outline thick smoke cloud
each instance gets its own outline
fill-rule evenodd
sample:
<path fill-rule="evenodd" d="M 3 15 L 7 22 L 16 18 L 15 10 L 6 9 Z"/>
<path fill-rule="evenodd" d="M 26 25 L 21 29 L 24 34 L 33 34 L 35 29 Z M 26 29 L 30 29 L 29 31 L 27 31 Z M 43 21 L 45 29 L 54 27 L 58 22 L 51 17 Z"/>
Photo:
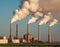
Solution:
<path fill-rule="evenodd" d="M 39 25 L 41 25 L 45 24 L 50 21 L 51 21 L 52 17 L 52 16 L 51 12 L 48 12 L 48 14 L 44 16 L 44 18 L 40 21 Z"/>
<path fill-rule="evenodd" d="M 29 14 L 30 13 L 28 9 L 29 9 L 29 5 L 28 1 L 25 1 L 22 6 L 22 8 L 17 11 L 19 12 L 15 11 L 15 13 L 12 19 L 11 18 L 11 23 L 12 23 L 18 20 L 22 20 L 26 18 Z M 16 13 L 17 13 L 17 14 L 16 15 Z"/>
<path fill-rule="evenodd" d="M 13 23 L 16 22 L 17 20 L 22 20 L 25 19 L 31 13 L 35 16 L 33 17 L 28 22 L 28 24 L 36 22 L 39 18 L 43 18 L 43 20 L 40 21 L 39 25 L 47 24 L 48 22 L 50 22 L 50 25 L 55 22 L 53 22 L 57 20 L 58 21 L 58 16 L 60 16 L 60 6 L 59 5 L 60 4 L 60 0 L 23 0 L 22 4 L 19 10 L 18 9 L 15 12 L 11 20 L 11 23 Z M 44 14 L 45 12 L 47 12 L 47 14 Z M 48 14 L 49 12 L 51 12 L 51 14 Z M 52 19 L 52 22 L 51 19 Z M 52 14 L 52 15 L 51 15 Z M 51 22 L 50 21 L 51 21 Z M 53 26 L 53 25 L 52 26 Z"/>
<path fill-rule="evenodd" d="M 30 6 L 30 10 L 31 12 L 35 12 L 38 11 L 39 7 L 39 0 L 29 0 Z"/>
<path fill-rule="evenodd" d="M 59 22 L 58 21 L 57 19 L 54 19 L 50 24 L 49 26 L 51 27 Z"/>
<path fill-rule="evenodd" d="M 35 23 L 38 19 L 39 18 L 33 17 L 28 21 L 28 24 Z"/>
<path fill-rule="evenodd" d="M 16 22 L 18 19 L 18 11 L 17 8 L 13 15 L 13 18 L 11 19 L 11 23 Z"/>

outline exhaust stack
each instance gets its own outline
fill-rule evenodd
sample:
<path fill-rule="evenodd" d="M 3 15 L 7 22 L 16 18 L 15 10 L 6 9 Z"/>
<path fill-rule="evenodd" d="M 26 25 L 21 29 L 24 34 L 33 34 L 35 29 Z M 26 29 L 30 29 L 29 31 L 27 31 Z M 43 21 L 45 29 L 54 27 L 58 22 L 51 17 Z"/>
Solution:
<path fill-rule="evenodd" d="M 27 34 L 29 34 L 29 24 L 27 24 Z"/>
<path fill-rule="evenodd" d="M 28 43 L 28 39 L 29 31 L 29 24 L 27 24 L 27 41 Z"/>
<path fill-rule="evenodd" d="M 18 24 L 16 24 L 16 37 L 18 40 Z"/>
<path fill-rule="evenodd" d="M 12 25 L 10 21 L 10 39 L 12 39 Z"/>
<path fill-rule="evenodd" d="M 48 28 L 48 43 L 51 43 L 51 33 L 49 25 Z"/>
<path fill-rule="evenodd" d="M 40 30 L 40 26 L 38 24 L 38 42 L 40 39 L 40 34 L 39 36 Z"/>

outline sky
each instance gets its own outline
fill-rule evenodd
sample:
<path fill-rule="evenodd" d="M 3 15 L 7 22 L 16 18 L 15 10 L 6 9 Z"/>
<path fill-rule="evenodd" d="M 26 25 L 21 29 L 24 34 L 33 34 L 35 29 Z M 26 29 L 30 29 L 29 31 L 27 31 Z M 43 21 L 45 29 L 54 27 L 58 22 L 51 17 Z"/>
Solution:
<path fill-rule="evenodd" d="M 9 30 L 10 26 L 9 28 L 10 23 L 10 19 L 11 19 L 13 15 L 13 11 L 17 9 L 19 9 L 19 5 L 21 0 L 0 0 L 0 36 L 5 36 L 3 35 L 7 36 L 8 39 L 9 35 L 9 32 L 10 28 Z M 12 33 L 14 37 L 15 35 L 15 27 L 17 23 L 19 26 L 19 31 L 18 35 L 19 33 L 19 37 L 23 37 L 24 33 L 25 35 L 27 31 L 27 25 L 28 21 L 32 16 L 31 15 L 29 16 L 25 19 L 24 20 L 18 21 L 12 24 Z M 50 29 L 52 36 L 52 41 L 60 41 L 60 35 L 59 37 L 60 33 L 60 23 L 58 23 L 58 24 L 50 28 Z M 40 26 L 40 30 L 41 34 L 40 32 L 41 40 L 43 41 L 47 41 L 47 36 L 48 38 L 47 34 L 48 36 L 48 28 L 49 22 L 48 24 Z M 33 24 L 30 24 L 30 35 L 31 33 L 33 37 L 37 37 L 37 33 L 38 29 L 37 30 L 39 21 Z"/>

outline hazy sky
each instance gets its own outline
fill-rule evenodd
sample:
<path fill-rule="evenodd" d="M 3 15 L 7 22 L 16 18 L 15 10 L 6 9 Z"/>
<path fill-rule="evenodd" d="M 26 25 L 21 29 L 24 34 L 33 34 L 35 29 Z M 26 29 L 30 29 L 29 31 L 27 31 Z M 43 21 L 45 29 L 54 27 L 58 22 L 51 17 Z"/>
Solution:
<path fill-rule="evenodd" d="M 20 8 L 18 7 L 20 3 L 20 0 L 0 0 L 0 36 L 2 36 L 7 35 L 5 36 L 9 37 L 9 28 L 10 18 L 12 18 L 13 14 L 13 12 L 14 10 Z M 26 26 L 28 22 L 27 22 L 31 17 L 32 16 L 28 16 L 27 18 L 21 21 L 18 21 L 12 24 L 13 27 L 12 32 L 13 36 L 15 36 L 15 26 L 17 22 L 19 25 L 19 37 L 23 37 L 23 34 L 27 33 L 26 32 L 27 27 L 26 29 L 27 26 Z M 58 23 L 58 24 L 52 27 L 51 28 L 52 38 L 53 42 L 54 40 L 59 41 L 60 41 L 60 23 Z M 40 33 L 41 37 L 41 40 L 46 41 L 47 41 L 47 34 L 48 28 L 48 24 L 41 26 L 40 27 L 41 35 Z M 34 37 L 38 36 L 37 35 L 37 33 L 38 29 L 37 29 L 39 21 L 33 24 L 30 24 L 30 32 L 33 36 Z"/>

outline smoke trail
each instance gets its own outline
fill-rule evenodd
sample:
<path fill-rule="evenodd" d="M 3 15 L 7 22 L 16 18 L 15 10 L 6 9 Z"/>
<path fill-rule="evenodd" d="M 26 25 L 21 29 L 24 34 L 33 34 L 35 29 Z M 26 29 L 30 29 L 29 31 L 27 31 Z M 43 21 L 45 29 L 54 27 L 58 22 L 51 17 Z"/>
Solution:
<path fill-rule="evenodd" d="M 28 1 L 24 1 L 22 7 L 23 8 L 29 9 L 30 7 L 30 5 Z"/>
<path fill-rule="evenodd" d="M 38 18 L 39 18 L 43 17 L 43 13 L 41 12 L 37 12 L 33 15 Z"/>
<path fill-rule="evenodd" d="M 17 19 L 21 20 L 25 19 L 29 14 L 29 11 L 27 9 L 23 8 L 19 11 L 19 18 Z"/>
<path fill-rule="evenodd" d="M 35 23 L 38 19 L 43 17 L 43 13 L 41 12 L 42 10 L 41 8 L 40 12 L 38 12 L 34 13 L 34 17 L 31 18 L 28 22 L 28 24 Z"/>
<path fill-rule="evenodd" d="M 59 7 L 60 1 L 60 0 L 40 0 L 40 7 L 43 8 L 45 9 L 43 10 L 50 11 L 55 10 L 58 11 L 56 10 L 60 11 L 60 5 Z"/>
<path fill-rule="evenodd" d="M 18 14 L 14 14 L 13 18 L 11 19 L 11 23 L 12 23 L 18 20 L 22 20 L 26 18 L 29 14 L 30 13 L 28 9 L 29 9 L 29 5 L 28 1 L 25 1 L 22 6 L 22 8 L 18 10 Z"/>
<path fill-rule="evenodd" d="M 39 17 L 43 17 L 43 14 L 41 12 L 39 12 L 40 11 L 40 8 L 43 8 L 43 11 L 51 12 L 54 15 L 54 18 L 57 17 L 57 15 L 60 16 L 60 7 L 59 4 L 60 4 L 60 0 L 24 0 L 22 1 L 21 9 L 18 10 L 17 14 L 14 14 L 13 18 L 11 19 L 11 23 L 16 22 L 17 20 L 22 20 L 25 19 L 30 13 L 34 13 L 34 17 L 39 18 Z M 46 16 L 46 15 L 44 15 L 44 20 L 43 20 L 44 22 L 41 21 L 41 23 L 40 24 L 46 24 L 47 22 L 50 21 L 50 19 L 52 19 L 52 18 L 50 18 L 51 16 Z M 56 14 L 55 16 L 54 14 Z M 57 13 L 57 12 L 59 12 Z M 57 18 L 58 19 L 58 18 Z M 48 19 L 48 20 L 47 20 Z M 44 20 L 45 20 L 45 21 Z"/>
<path fill-rule="evenodd" d="M 38 18 L 34 17 L 32 17 L 28 22 L 28 24 L 35 23 L 36 22 Z"/>
<path fill-rule="evenodd" d="M 11 22 L 12 23 L 18 20 L 18 10 L 17 8 L 13 15 L 13 19 L 12 17 Z"/>
<path fill-rule="evenodd" d="M 29 0 L 30 6 L 30 10 L 31 12 L 35 12 L 38 11 L 39 7 L 39 0 Z"/>
<path fill-rule="evenodd" d="M 56 19 L 54 19 L 50 24 L 49 26 L 51 27 L 58 23 L 58 20 Z"/>
<path fill-rule="evenodd" d="M 52 19 L 52 15 L 50 11 L 48 14 L 44 16 L 43 20 L 40 21 L 39 25 L 41 25 L 45 24 L 51 20 Z"/>

